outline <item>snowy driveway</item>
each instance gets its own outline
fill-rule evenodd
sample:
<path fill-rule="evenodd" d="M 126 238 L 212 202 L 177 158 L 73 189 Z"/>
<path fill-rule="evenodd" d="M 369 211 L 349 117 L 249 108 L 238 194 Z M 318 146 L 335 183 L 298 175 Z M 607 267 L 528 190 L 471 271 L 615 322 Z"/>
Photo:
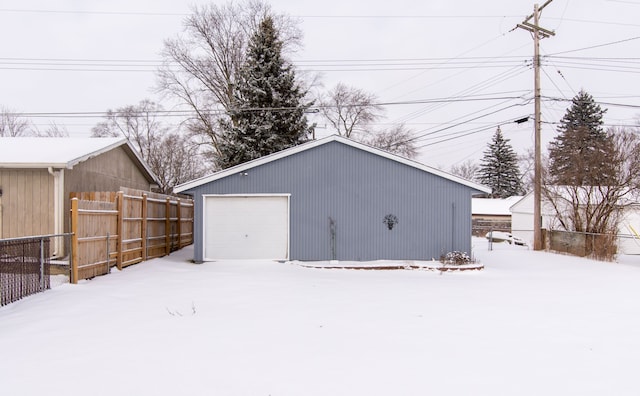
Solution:
<path fill-rule="evenodd" d="M 640 395 L 637 373 L 640 361 L 640 266 L 596 262 L 500 244 L 490 253 L 483 239 L 474 239 L 474 253 L 487 267 L 481 272 L 443 273 L 417 270 L 369 271 L 303 268 L 295 265 L 266 262 L 189 263 L 191 248 L 74 286 L 66 284 L 0 309 L 0 385 L 6 395 L 247 395 L 298 396 L 323 395 Z"/>

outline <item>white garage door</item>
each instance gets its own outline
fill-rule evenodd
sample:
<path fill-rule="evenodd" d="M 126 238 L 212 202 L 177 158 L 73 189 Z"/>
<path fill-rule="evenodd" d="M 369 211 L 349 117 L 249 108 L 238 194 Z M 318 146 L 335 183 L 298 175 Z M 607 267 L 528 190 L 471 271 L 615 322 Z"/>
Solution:
<path fill-rule="evenodd" d="M 229 259 L 274 259 L 281 260 L 288 259 L 289 247 L 289 196 L 260 196 L 204 196 L 204 258 L 208 260 Z"/>

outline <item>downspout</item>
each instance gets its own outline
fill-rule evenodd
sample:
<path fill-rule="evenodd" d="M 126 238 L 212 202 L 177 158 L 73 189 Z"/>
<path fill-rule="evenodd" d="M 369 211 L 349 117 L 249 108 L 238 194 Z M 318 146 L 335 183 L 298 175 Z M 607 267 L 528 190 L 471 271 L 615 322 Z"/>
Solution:
<path fill-rule="evenodd" d="M 53 204 L 54 208 L 54 227 L 53 234 L 64 234 L 64 227 L 64 170 L 62 169 L 54 171 L 52 167 L 48 167 L 48 173 L 54 177 L 54 200 Z M 63 246 L 64 238 L 58 237 L 54 239 L 52 257 L 61 257 L 64 251 Z"/>

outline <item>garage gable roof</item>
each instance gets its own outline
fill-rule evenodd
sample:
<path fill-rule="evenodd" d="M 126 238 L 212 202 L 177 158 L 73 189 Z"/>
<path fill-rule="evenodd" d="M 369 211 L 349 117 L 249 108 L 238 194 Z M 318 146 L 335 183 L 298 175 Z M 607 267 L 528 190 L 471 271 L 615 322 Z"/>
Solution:
<path fill-rule="evenodd" d="M 72 169 L 75 165 L 107 152 L 118 147 L 122 146 L 132 160 L 147 177 L 151 181 L 158 183 L 157 177 L 128 141 L 123 138 L 76 138 L 54 137 L 1 137 L 0 142 L 0 168 L 44 169 L 42 168 Z"/>
<path fill-rule="evenodd" d="M 333 135 L 325 138 L 308 142 L 235 166 L 194 180 L 177 186 L 173 190 L 178 193 L 184 192 L 197 187 L 228 176 L 236 174 L 267 163 L 333 142 L 338 142 L 379 156 L 384 158 L 410 166 L 428 173 L 436 175 L 471 188 L 479 192 L 490 193 L 491 189 L 485 186 L 459 177 L 394 154 L 337 135 Z"/>

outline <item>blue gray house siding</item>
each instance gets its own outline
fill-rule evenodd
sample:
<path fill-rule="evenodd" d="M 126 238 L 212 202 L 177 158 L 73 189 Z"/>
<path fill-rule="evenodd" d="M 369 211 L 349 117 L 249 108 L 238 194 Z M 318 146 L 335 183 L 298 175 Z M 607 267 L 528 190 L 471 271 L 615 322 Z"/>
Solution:
<path fill-rule="evenodd" d="M 471 252 L 471 195 L 478 191 L 459 183 L 336 141 L 328 143 L 245 170 L 247 175 L 234 174 L 185 191 L 195 197 L 194 249 L 196 262 L 203 260 L 203 196 L 209 194 L 290 194 L 290 258 L 294 260 L 333 260 L 330 218 L 335 221 L 335 258 L 339 260 L 375 260 L 379 259 L 428 260 L 454 250 Z M 394 214 L 399 221 L 391 231 L 382 221 L 387 214 Z"/>

